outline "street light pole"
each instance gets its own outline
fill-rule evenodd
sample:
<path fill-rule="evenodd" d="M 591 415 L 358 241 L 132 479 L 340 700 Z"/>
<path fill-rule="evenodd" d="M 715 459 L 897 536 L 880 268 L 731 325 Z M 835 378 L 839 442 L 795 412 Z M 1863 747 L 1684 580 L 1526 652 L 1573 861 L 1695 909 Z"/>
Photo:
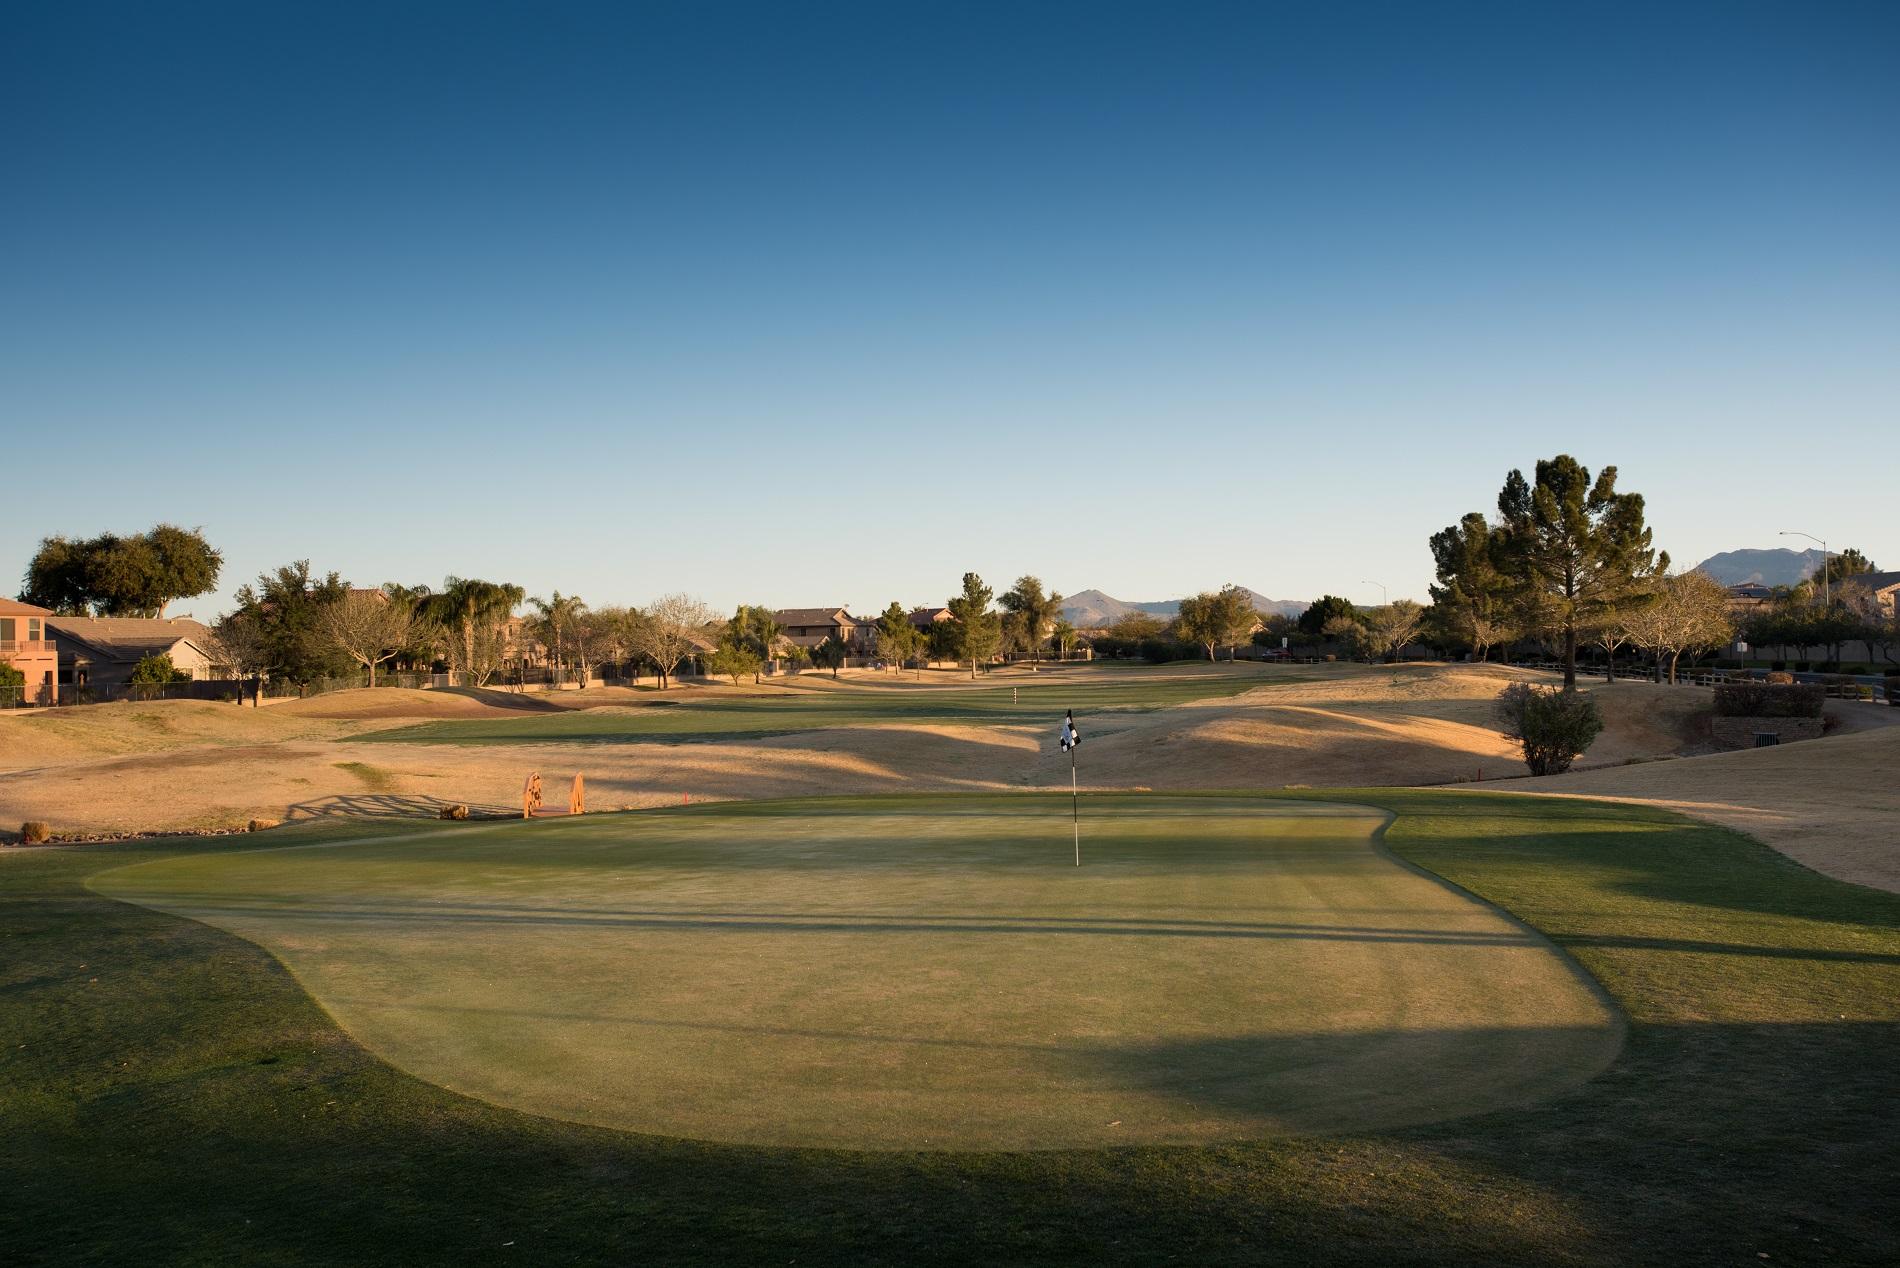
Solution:
<path fill-rule="evenodd" d="M 1381 590 L 1382 596 L 1382 605 L 1389 606 L 1389 596 L 1387 588 L 1384 584 L 1374 581 L 1362 581 L 1361 584 L 1377 586 Z"/>
<path fill-rule="evenodd" d="M 1831 580 L 1829 574 L 1829 564 L 1830 554 L 1825 540 L 1804 532 L 1783 530 L 1779 535 L 1802 537 L 1820 544 L 1823 550 L 1823 556 L 1824 608 L 1831 606 Z"/>

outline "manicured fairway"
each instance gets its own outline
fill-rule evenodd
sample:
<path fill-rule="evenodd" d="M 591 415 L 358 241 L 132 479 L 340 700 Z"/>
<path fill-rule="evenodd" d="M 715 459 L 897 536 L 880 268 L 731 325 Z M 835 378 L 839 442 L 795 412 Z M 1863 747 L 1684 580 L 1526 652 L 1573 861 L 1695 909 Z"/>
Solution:
<path fill-rule="evenodd" d="M 538 1113 L 642 1131 L 736 1142 L 874 1148 L 1039 1148 L 1128 1143 L 1202 1143 L 1287 1133 L 1388 1127 L 1528 1103 L 1581 1083 L 1611 1061 L 1623 1034 L 1618 1017 L 1549 944 L 1491 910 L 1391 861 L 1373 843 L 1385 815 L 1344 805 L 1128 796 L 1088 798 L 1086 865 L 1074 867 L 1067 800 L 1022 797 L 833 800 L 740 805 L 443 830 L 435 834 L 179 859 L 112 872 L 93 882 L 101 892 L 210 922 L 269 947 L 352 1033 L 396 1065 L 449 1088 Z"/>
<path fill-rule="evenodd" d="M 1018 676 L 1001 686 L 986 681 L 966 687 L 924 686 L 904 677 L 852 680 L 837 686 L 814 675 L 780 680 L 769 694 L 727 696 L 677 691 L 632 705 L 525 714 L 518 718 L 430 722 L 373 733 L 360 738 L 377 741 L 476 744 L 673 741 L 879 724 L 960 725 L 1055 725 L 1066 709 L 1090 713 L 1146 711 L 1199 700 L 1229 697 L 1269 682 L 1297 682 L 1297 672 L 1242 662 L 1233 664 L 1185 664 L 1160 667 L 1109 665 L 1062 667 L 1035 678 Z"/>

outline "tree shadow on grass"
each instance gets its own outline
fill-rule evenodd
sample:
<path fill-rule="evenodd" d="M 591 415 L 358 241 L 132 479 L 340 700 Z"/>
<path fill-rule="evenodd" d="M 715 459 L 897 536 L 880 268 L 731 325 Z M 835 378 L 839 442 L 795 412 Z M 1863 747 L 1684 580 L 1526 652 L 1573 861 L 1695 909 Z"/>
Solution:
<path fill-rule="evenodd" d="M 388 794 L 350 794 L 325 797 L 294 804 L 287 808 L 286 822 L 359 818 L 364 819 L 439 819 L 444 808 L 459 804 L 469 805 L 470 819 L 520 818 L 520 809 L 497 805 L 483 805 L 451 801 L 432 796 Z"/>

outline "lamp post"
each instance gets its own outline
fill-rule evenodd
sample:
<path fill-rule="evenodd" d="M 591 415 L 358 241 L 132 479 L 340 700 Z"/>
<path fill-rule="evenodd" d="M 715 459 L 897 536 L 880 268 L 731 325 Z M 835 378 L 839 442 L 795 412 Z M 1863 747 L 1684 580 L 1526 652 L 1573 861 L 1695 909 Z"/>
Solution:
<path fill-rule="evenodd" d="M 1828 563 L 1830 556 L 1826 541 L 1805 532 L 1784 530 L 1779 533 L 1783 536 L 1798 536 L 1816 542 L 1822 546 L 1824 558 L 1823 562 L 1824 608 L 1831 605 L 1831 588 Z"/>
<path fill-rule="evenodd" d="M 1389 606 L 1389 597 L 1387 588 L 1384 584 L 1374 581 L 1362 581 L 1362 584 L 1373 586 L 1377 586 L 1381 591 L 1382 595 L 1382 605 Z"/>

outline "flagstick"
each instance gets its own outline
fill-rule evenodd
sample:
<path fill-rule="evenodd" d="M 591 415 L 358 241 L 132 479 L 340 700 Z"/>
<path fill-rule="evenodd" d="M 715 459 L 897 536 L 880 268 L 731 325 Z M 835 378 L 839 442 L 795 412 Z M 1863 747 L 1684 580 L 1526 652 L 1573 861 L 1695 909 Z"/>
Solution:
<path fill-rule="evenodd" d="M 1074 865 L 1079 868 L 1079 788 L 1077 784 L 1075 746 L 1071 746 L 1072 772 L 1072 819 L 1074 839 L 1075 860 Z"/>

